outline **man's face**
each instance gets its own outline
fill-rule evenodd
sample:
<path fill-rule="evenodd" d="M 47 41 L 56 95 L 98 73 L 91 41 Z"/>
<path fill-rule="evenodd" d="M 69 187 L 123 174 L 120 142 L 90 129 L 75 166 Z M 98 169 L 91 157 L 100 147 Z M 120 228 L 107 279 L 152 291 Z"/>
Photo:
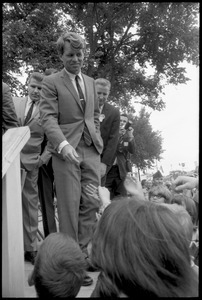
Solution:
<path fill-rule="evenodd" d="M 156 203 L 165 203 L 165 197 L 163 195 L 156 193 L 158 194 L 154 194 L 150 196 L 150 201 Z"/>
<path fill-rule="evenodd" d="M 62 56 L 60 56 L 61 61 L 62 59 L 63 64 L 67 71 L 71 73 L 76 75 L 77 74 L 80 72 L 83 65 L 84 55 L 83 50 L 81 49 L 76 50 L 71 47 L 69 42 L 65 42 L 64 48 L 64 52 Z"/>
<path fill-rule="evenodd" d="M 163 178 L 161 177 L 159 178 L 154 178 L 153 181 L 153 185 L 158 185 L 163 184 Z"/>
<path fill-rule="evenodd" d="M 120 116 L 120 128 L 121 130 L 125 128 L 126 123 L 128 122 L 128 118 L 124 116 Z"/>
<path fill-rule="evenodd" d="M 28 85 L 28 94 L 31 100 L 35 102 L 38 102 L 40 99 L 41 95 L 42 83 L 41 81 L 37 81 L 36 79 L 32 78 L 31 79 Z"/>
<path fill-rule="evenodd" d="M 105 86 L 107 87 L 101 86 L 103 85 L 96 84 L 96 91 L 98 98 L 100 108 L 107 100 L 110 92 L 109 87 Z"/>

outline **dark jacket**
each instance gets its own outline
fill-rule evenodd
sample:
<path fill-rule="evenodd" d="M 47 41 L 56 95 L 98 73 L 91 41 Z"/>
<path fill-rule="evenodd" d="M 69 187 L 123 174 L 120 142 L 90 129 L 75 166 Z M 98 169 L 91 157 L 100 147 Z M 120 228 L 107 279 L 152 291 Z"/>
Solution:
<path fill-rule="evenodd" d="M 115 158 L 116 152 L 117 147 L 119 139 L 120 114 L 118 108 L 114 107 L 114 106 L 107 103 L 105 103 L 101 114 L 100 125 L 101 136 L 103 140 L 103 145 L 104 145 L 102 154 L 101 155 L 101 162 L 105 164 L 110 168 L 113 163 Z"/>
<path fill-rule="evenodd" d="M 119 141 L 116 153 L 117 160 L 117 164 L 119 169 L 120 177 L 121 179 L 125 179 L 127 173 L 132 171 L 130 165 L 130 169 L 128 166 L 130 163 L 130 154 L 134 154 L 135 152 L 135 141 L 134 137 L 130 142 L 127 134 L 123 134 L 125 135 L 119 137 Z"/>

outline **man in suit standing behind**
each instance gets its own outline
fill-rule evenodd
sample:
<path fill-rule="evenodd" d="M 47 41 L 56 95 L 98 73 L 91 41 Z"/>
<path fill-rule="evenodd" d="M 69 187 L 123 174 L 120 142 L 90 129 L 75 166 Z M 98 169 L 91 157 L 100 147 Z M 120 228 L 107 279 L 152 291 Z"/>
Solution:
<path fill-rule="evenodd" d="M 103 78 L 99 78 L 95 80 L 97 96 L 98 97 L 100 113 L 100 126 L 101 136 L 103 140 L 104 147 L 101 156 L 101 186 L 105 186 L 106 178 L 107 174 L 113 163 L 115 158 L 119 137 L 120 115 L 120 113 L 118 109 L 106 102 L 108 98 L 110 91 L 111 87 L 111 83 L 107 80 Z"/>
<path fill-rule="evenodd" d="M 39 199 L 41 207 L 43 226 L 44 232 L 44 236 L 47 237 L 50 233 L 57 232 L 57 228 L 55 216 L 55 209 L 54 198 L 55 194 L 54 185 L 54 177 L 52 165 L 52 159 L 51 157 L 48 163 L 49 164 L 44 164 L 39 168 L 38 181 Z M 48 76 L 59 71 L 55 70 L 57 69 L 51 68 L 50 69 L 46 69 L 44 73 L 44 76 Z M 42 151 L 44 150 L 47 144 L 47 138 L 48 137 L 44 136 L 44 140 L 42 143 Z"/>
<path fill-rule="evenodd" d="M 105 187 L 109 189 L 110 193 L 110 200 L 116 199 L 121 196 L 126 196 L 127 192 L 124 185 L 124 181 L 128 172 L 132 172 L 132 168 L 130 159 L 130 155 L 135 153 L 135 140 L 133 134 L 134 130 L 129 122 L 128 116 L 125 114 L 121 114 L 120 118 L 119 139 L 118 145 L 116 151 L 116 156 L 112 166 L 107 175 Z"/>
<path fill-rule="evenodd" d="M 3 134 L 10 128 L 18 127 L 18 123 L 17 116 L 15 110 L 15 108 L 13 102 L 12 97 L 9 86 L 6 83 L 2 82 L 2 134 Z"/>
<path fill-rule="evenodd" d="M 103 147 L 102 139 L 100 135 L 99 114 L 99 108 L 95 88 L 95 84 L 93 79 L 80 72 L 83 65 L 85 48 L 85 41 L 77 34 L 73 32 L 66 32 L 57 40 L 57 48 L 60 58 L 64 65 L 64 69 L 57 73 L 44 78 L 42 89 L 42 100 L 40 103 L 40 113 L 43 127 L 49 142 L 50 149 L 52 153 L 52 163 L 54 174 L 57 198 L 57 203 L 59 223 L 59 230 L 68 234 L 78 242 L 84 254 L 87 258 L 87 246 L 91 238 L 96 220 L 96 212 L 98 212 L 99 204 L 93 197 L 87 194 L 85 187 L 91 183 L 96 186 L 100 185 L 100 157 Z M 87 274 L 83 285 L 88 285 L 92 284 L 92 280 Z"/>
<path fill-rule="evenodd" d="M 38 218 L 38 203 L 39 203 L 37 182 L 38 178 L 38 171 L 40 166 L 48 161 L 50 157 L 50 153 L 45 149 L 41 155 L 41 144 L 44 138 L 44 131 L 41 125 L 38 105 L 40 101 L 40 97 L 43 75 L 38 72 L 33 72 L 30 76 L 28 82 L 28 96 L 23 98 L 14 97 L 13 99 L 19 123 L 19 126 L 29 126 L 31 136 L 30 138 L 23 148 L 20 154 L 21 166 L 26 172 L 26 176 L 22 192 L 23 225 L 24 242 L 25 260 L 34 264 L 35 259 L 37 252 L 37 240 Z"/>

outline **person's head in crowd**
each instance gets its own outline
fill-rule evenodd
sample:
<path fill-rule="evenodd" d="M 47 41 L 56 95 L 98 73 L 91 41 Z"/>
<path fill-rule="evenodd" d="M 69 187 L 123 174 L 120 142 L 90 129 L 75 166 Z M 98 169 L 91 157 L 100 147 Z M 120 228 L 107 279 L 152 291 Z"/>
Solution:
<path fill-rule="evenodd" d="M 184 230 L 186 239 L 189 247 L 192 240 L 193 230 L 194 227 L 193 224 L 190 214 L 187 212 L 186 208 L 181 205 L 177 204 L 178 203 L 170 204 L 164 204 L 166 203 L 162 204 L 165 205 L 176 215 L 179 222 L 182 226 L 182 230 Z"/>
<path fill-rule="evenodd" d="M 198 190 L 197 190 L 193 197 L 193 200 L 195 204 L 196 208 L 196 225 L 198 225 L 199 217 L 199 194 Z"/>
<path fill-rule="evenodd" d="M 146 188 L 146 181 L 147 183 L 146 179 L 143 179 L 141 182 L 142 188 Z"/>
<path fill-rule="evenodd" d="M 65 297 L 76 297 L 81 287 L 84 278 L 86 273 L 86 263 L 82 252 L 78 244 L 72 238 L 65 234 L 57 232 L 49 234 L 42 243 L 38 251 L 33 271 L 28 281 L 29 285 L 34 285 L 36 290 L 37 296 L 44 299 L 49 298 L 56 297 L 60 298 Z"/>
<path fill-rule="evenodd" d="M 146 186 L 149 191 L 152 186 L 152 181 L 151 180 L 147 180 L 146 182 Z"/>
<path fill-rule="evenodd" d="M 128 122 L 129 119 L 128 118 L 127 114 L 124 113 L 120 115 L 120 131 L 124 131 L 123 130 L 125 131 L 125 127 Z"/>
<path fill-rule="evenodd" d="M 148 196 L 150 201 L 152 202 L 159 203 L 171 203 L 172 195 L 172 194 L 168 189 L 166 186 L 162 185 L 155 185 L 150 188 Z"/>
<path fill-rule="evenodd" d="M 147 180 L 145 179 L 144 178 L 141 182 L 142 189 L 144 194 L 145 199 L 148 200 L 148 193 Z"/>
<path fill-rule="evenodd" d="M 95 81 L 96 91 L 98 98 L 99 103 L 99 107 L 102 107 L 107 100 L 110 92 L 111 87 L 111 83 L 106 79 L 102 78 L 97 78 Z"/>
<path fill-rule="evenodd" d="M 161 205 L 166 205 L 177 217 L 180 224 L 181 224 L 182 230 L 184 230 L 186 240 L 189 247 L 190 253 L 190 259 L 191 267 L 193 267 L 198 277 L 198 271 L 197 262 L 196 260 L 195 262 L 197 252 L 197 248 L 194 244 L 193 246 L 193 240 L 196 234 L 196 232 L 190 215 L 186 209 L 186 208 L 181 205 L 175 203 L 173 204 L 163 204 Z"/>
<path fill-rule="evenodd" d="M 85 40 L 79 35 L 77 33 L 71 32 L 65 32 L 57 41 L 57 50 L 60 58 L 66 70 L 71 73 L 76 75 L 79 74 L 83 65 L 85 48 L 86 48 Z"/>
<path fill-rule="evenodd" d="M 184 195 L 181 193 L 173 193 L 172 200 L 171 199 L 171 204 L 177 204 L 183 206 L 186 210 L 186 205 L 184 199 Z"/>
<path fill-rule="evenodd" d="M 153 185 L 156 185 L 163 184 L 163 177 L 160 171 L 158 170 L 153 176 Z"/>
<path fill-rule="evenodd" d="M 186 209 L 190 215 L 193 223 L 195 227 L 195 224 L 196 226 L 198 220 L 198 216 L 197 207 L 195 202 L 191 197 L 184 195 L 184 200 L 186 208 Z"/>
<path fill-rule="evenodd" d="M 42 83 L 44 76 L 44 75 L 39 72 L 32 72 L 28 79 L 28 94 L 31 100 L 35 102 L 38 102 L 40 99 L 41 95 Z"/>
<path fill-rule="evenodd" d="M 183 194 L 178 194 L 174 193 L 172 197 L 171 204 L 176 203 L 176 204 L 184 206 L 187 211 L 191 217 L 193 224 L 196 225 L 197 221 L 197 208 L 195 203 L 193 199 Z"/>
<path fill-rule="evenodd" d="M 166 181 L 165 184 L 166 187 L 171 191 L 172 191 L 172 183 L 170 181 Z"/>
<path fill-rule="evenodd" d="M 49 76 L 50 75 L 58 72 L 57 69 L 51 68 L 49 68 L 45 70 L 44 73 L 45 76 Z"/>
<path fill-rule="evenodd" d="M 91 296 L 94 297 L 129 297 L 134 298 L 134 294 L 140 297 L 191 297 L 197 295 L 197 280 L 196 276 L 191 268 L 189 248 L 184 231 L 175 214 L 169 209 L 163 205 L 157 205 L 149 201 L 140 201 L 133 199 L 124 199 L 124 201 L 116 201 L 111 203 L 105 210 L 99 222 L 93 237 L 91 258 L 93 263 L 101 271 L 95 288 Z"/>

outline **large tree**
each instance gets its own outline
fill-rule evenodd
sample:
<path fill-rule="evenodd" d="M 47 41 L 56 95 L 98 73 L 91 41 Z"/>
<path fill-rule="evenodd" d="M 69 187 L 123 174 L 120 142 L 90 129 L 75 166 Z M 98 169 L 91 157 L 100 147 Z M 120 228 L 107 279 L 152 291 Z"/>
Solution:
<path fill-rule="evenodd" d="M 133 122 L 134 133 L 135 143 L 135 154 L 131 155 L 132 162 L 136 165 L 138 169 L 144 170 L 146 168 L 151 168 L 155 166 L 156 160 L 161 160 L 161 155 L 164 151 L 162 148 L 162 144 L 163 140 L 159 131 L 154 131 L 150 123 L 150 113 L 146 112 L 145 107 L 140 110 L 139 116 L 135 116 L 135 119 L 131 114 L 130 118 Z"/>
<path fill-rule="evenodd" d="M 168 83 L 176 84 L 187 83 L 186 70 L 179 65 L 185 60 L 198 66 L 198 59 L 199 29 L 197 25 L 197 21 L 199 10 L 199 2 L 142 2 L 134 3 L 120 2 L 114 3 L 106 2 L 87 3 L 3 3 L 3 79 L 12 84 L 15 89 L 19 88 L 17 82 L 13 82 L 12 73 L 18 73 L 21 66 L 28 68 L 43 70 L 47 67 L 54 67 L 60 69 L 62 66 L 55 49 L 55 42 L 63 30 L 72 30 L 81 34 L 86 38 L 88 45 L 87 49 L 88 55 L 85 61 L 85 73 L 95 78 L 100 77 L 108 78 L 112 82 L 111 100 L 122 108 L 129 112 L 133 110 L 134 100 L 157 110 L 162 110 L 165 105 L 161 97 L 164 85 Z"/>

